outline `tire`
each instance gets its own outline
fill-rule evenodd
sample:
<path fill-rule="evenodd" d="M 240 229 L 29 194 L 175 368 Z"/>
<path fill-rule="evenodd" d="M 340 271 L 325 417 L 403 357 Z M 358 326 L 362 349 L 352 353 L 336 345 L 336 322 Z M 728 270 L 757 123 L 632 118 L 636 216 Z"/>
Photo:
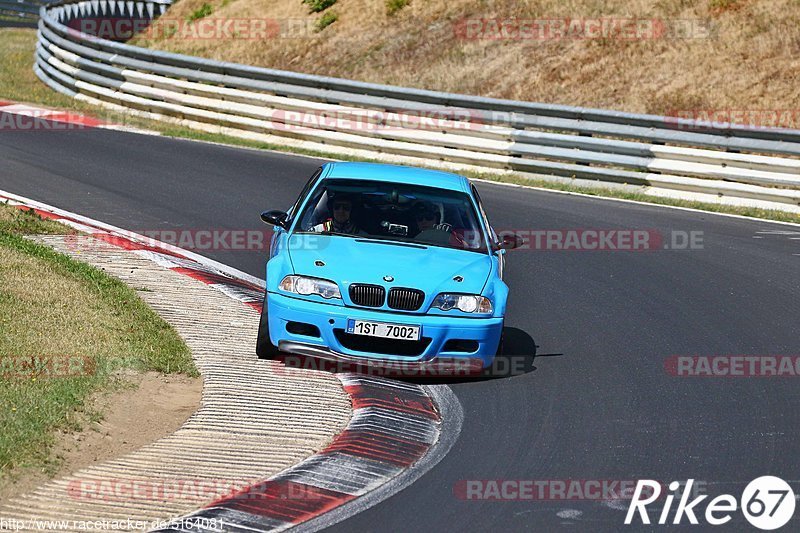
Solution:
<path fill-rule="evenodd" d="M 256 347 L 256 354 L 259 359 L 275 359 L 280 353 L 277 347 L 273 345 L 270 339 L 269 330 L 267 299 L 267 295 L 265 293 L 259 326 Z"/>

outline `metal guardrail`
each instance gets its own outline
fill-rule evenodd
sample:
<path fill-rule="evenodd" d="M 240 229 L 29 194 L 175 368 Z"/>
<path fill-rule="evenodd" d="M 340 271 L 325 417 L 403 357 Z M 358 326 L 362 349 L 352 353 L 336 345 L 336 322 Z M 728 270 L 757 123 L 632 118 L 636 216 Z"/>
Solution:
<path fill-rule="evenodd" d="M 225 128 L 226 133 L 272 140 L 288 137 L 335 149 L 354 149 L 566 177 L 632 184 L 775 202 L 796 209 L 800 201 L 800 131 L 693 122 L 684 119 L 496 99 L 358 82 L 223 62 L 131 46 L 82 33 L 66 26 L 86 18 L 123 17 L 151 20 L 164 13 L 172 0 L 69 0 L 41 7 L 35 71 L 46 84 L 63 93 L 96 103 L 120 106 L 153 116 L 168 117 L 200 129 Z"/>
<path fill-rule="evenodd" d="M 0 0 L 0 27 L 7 26 L 36 27 L 36 23 L 38 19 L 40 8 L 43 3 L 38 3 L 28 0 Z"/>
<path fill-rule="evenodd" d="M 5 11 L 16 13 L 29 14 L 38 19 L 39 7 L 26 3 L 9 0 L 0 0 L 0 11 L 7 12 Z"/>

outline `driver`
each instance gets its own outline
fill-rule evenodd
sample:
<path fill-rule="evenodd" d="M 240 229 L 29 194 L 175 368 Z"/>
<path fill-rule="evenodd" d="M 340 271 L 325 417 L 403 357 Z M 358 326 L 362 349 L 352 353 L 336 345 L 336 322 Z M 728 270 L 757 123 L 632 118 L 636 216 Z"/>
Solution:
<path fill-rule="evenodd" d="M 361 231 L 352 220 L 351 216 L 355 202 L 352 196 L 341 193 L 334 195 L 328 203 L 328 208 L 332 216 L 323 222 L 312 227 L 311 231 L 318 232 L 329 232 L 353 234 L 357 234 Z"/>

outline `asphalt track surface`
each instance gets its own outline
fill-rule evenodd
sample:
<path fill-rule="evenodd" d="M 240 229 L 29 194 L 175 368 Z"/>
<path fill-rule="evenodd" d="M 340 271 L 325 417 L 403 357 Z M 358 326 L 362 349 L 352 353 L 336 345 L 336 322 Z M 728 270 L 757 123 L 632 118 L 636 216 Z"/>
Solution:
<path fill-rule="evenodd" d="M 672 355 L 800 355 L 800 244 L 798 227 L 488 184 L 477 185 L 495 227 L 522 229 L 647 229 L 663 233 L 703 231 L 703 250 L 607 251 L 514 251 L 508 255 L 506 278 L 511 290 L 507 321 L 511 334 L 506 350 L 528 361 L 528 372 L 517 376 L 450 384 L 465 410 L 462 432 L 448 456 L 413 485 L 376 506 L 332 528 L 339 531 L 403 531 L 550 530 L 612 531 L 644 529 L 623 526 L 626 506 L 597 500 L 507 501 L 466 501 L 454 495 L 465 480 L 701 480 L 710 496 L 728 492 L 738 498 L 747 482 L 764 474 L 783 477 L 798 491 L 798 452 L 800 448 L 800 378 L 691 378 L 670 376 L 664 362 Z M 263 209 L 288 207 L 320 160 L 112 131 L 69 131 L 0 132 L 0 188 L 135 231 L 186 229 L 264 229 L 258 217 Z M 264 252 L 199 251 L 205 255 L 263 278 Z M 750 527 L 738 512 L 724 530 L 745 530 Z M 797 514 L 786 530 L 798 528 Z M 795 235 L 757 232 L 791 232 Z"/>

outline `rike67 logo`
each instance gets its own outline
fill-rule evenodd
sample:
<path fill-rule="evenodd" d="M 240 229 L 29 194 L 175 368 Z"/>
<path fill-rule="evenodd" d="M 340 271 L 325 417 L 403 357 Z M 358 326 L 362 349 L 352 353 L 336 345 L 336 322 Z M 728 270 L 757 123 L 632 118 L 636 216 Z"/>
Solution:
<path fill-rule="evenodd" d="M 704 514 L 700 512 L 700 504 L 709 496 L 705 495 L 697 496 L 690 501 L 694 479 L 689 479 L 684 486 L 676 480 L 669 484 L 669 490 L 656 523 L 661 525 L 670 524 L 681 524 L 684 518 L 691 524 L 699 524 L 698 515 L 710 525 L 722 525 L 728 523 L 739 508 L 750 525 L 762 530 L 775 530 L 787 524 L 794 514 L 796 503 L 795 495 L 788 483 L 778 477 L 770 476 L 762 476 L 750 482 L 744 490 L 739 501 L 731 494 L 723 494 L 715 497 L 707 503 Z M 624 523 L 628 525 L 634 523 L 637 514 L 643 524 L 651 525 L 651 519 L 648 513 L 647 506 L 657 501 L 662 495 L 662 487 L 659 482 L 652 480 L 638 480 Z M 677 496 L 679 501 L 671 520 L 672 505 Z M 681 494 L 676 493 L 681 487 L 685 487 Z"/>

